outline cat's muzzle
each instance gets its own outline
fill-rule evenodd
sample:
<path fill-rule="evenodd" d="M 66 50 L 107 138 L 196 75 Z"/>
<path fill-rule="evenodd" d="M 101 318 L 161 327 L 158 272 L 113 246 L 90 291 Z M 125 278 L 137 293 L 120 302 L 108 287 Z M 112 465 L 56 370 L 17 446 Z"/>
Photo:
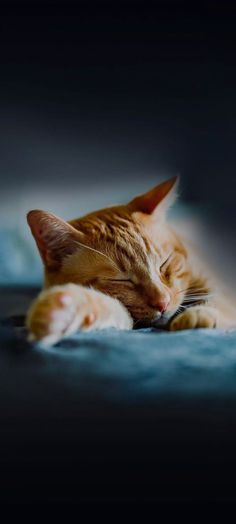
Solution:
<path fill-rule="evenodd" d="M 168 312 L 162 313 L 164 314 L 157 313 L 156 317 L 150 322 L 151 327 L 161 328 L 165 328 L 168 324 L 173 315 L 173 313 Z"/>
<path fill-rule="evenodd" d="M 171 315 L 167 313 L 163 313 L 157 312 L 154 318 L 152 319 L 144 319 L 137 321 L 134 325 L 134 329 L 138 329 L 150 327 L 162 328 L 166 327 L 170 319 Z"/>

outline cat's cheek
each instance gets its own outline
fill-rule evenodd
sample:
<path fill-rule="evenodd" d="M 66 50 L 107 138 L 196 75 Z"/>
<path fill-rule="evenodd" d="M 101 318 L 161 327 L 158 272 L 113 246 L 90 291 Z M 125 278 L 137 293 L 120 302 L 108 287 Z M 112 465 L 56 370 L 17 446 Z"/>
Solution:
<path fill-rule="evenodd" d="M 178 308 L 182 303 L 184 299 L 185 294 L 184 291 L 187 285 L 187 281 L 181 278 L 183 277 L 173 276 L 172 277 L 169 281 L 167 286 L 170 292 L 171 298 L 171 303 L 172 309 L 173 309 L 177 310 Z"/>

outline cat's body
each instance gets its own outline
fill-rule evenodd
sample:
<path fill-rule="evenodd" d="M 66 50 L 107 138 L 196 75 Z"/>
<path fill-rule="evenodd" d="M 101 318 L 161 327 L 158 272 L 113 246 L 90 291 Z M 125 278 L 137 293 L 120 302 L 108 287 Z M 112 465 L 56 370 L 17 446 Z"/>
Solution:
<path fill-rule="evenodd" d="M 233 327 L 236 323 L 236 309 L 233 304 L 229 304 L 225 293 L 214 289 L 218 284 L 210 285 L 207 274 L 198 264 L 196 255 L 166 221 L 166 213 L 175 193 L 176 178 L 163 183 L 144 195 L 138 197 L 125 206 L 116 206 L 95 212 L 67 223 L 51 214 L 43 211 L 31 211 L 27 217 L 45 266 L 45 289 L 31 306 L 27 319 L 31 339 L 40 340 L 45 346 L 55 343 L 64 337 L 80 329 L 87 330 L 114 327 L 121 329 L 130 329 L 144 325 L 163 326 L 171 330 L 187 329 L 201 327 Z"/>

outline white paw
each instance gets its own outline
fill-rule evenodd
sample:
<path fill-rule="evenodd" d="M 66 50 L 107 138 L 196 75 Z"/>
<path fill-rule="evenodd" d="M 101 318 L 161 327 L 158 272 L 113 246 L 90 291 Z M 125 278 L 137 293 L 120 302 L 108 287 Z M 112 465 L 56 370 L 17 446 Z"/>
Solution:
<path fill-rule="evenodd" d="M 39 341 L 46 347 L 54 344 L 66 336 L 80 329 L 88 329 L 96 320 L 96 310 L 93 306 L 91 299 L 86 291 L 72 284 L 62 286 L 58 286 L 42 292 L 32 305 L 27 316 L 27 325 L 29 332 L 29 341 Z"/>

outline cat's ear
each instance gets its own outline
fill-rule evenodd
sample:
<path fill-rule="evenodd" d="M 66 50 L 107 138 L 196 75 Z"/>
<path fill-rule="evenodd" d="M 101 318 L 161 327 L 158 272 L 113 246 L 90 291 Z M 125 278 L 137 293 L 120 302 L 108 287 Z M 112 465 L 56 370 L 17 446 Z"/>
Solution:
<path fill-rule="evenodd" d="M 179 177 L 175 176 L 160 184 L 144 194 L 140 195 L 135 198 L 128 204 L 133 212 L 141 212 L 148 215 L 152 215 L 157 211 L 161 213 L 165 214 L 168 209 L 173 203 L 177 196 L 177 189 L 179 181 Z"/>
<path fill-rule="evenodd" d="M 27 220 L 37 245 L 44 264 L 49 268 L 57 268 L 65 256 L 73 253 L 78 247 L 75 241 L 79 241 L 79 233 L 71 226 L 67 222 L 48 212 L 40 210 L 32 210 L 27 215 Z"/>

